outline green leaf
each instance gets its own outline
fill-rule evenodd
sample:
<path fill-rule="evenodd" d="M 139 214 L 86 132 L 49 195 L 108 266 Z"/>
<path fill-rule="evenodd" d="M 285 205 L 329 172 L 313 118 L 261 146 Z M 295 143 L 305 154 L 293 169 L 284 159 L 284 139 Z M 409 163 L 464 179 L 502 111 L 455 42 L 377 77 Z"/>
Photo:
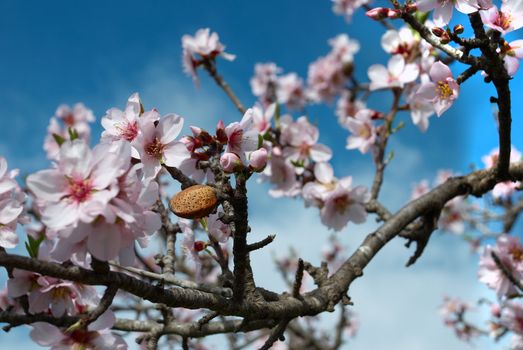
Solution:
<path fill-rule="evenodd" d="M 201 218 L 200 221 L 200 223 L 206 232 L 208 232 L 208 227 L 207 222 L 205 218 Z"/>
<path fill-rule="evenodd" d="M 258 134 L 258 142 L 257 149 L 261 148 L 262 147 L 264 138 L 263 137 L 261 134 Z"/>
<path fill-rule="evenodd" d="M 275 111 L 274 113 L 275 127 L 276 128 L 278 129 L 280 126 L 280 111 L 280 104 L 276 102 Z"/>
<path fill-rule="evenodd" d="M 36 258 L 38 255 L 39 249 L 39 245 L 43 242 L 44 238 L 44 236 L 40 237 L 41 238 L 36 239 L 29 235 L 27 236 L 29 241 L 24 243 L 29 254 L 32 258 Z"/>
<path fill-rule="evenodd" d="M 76 130 L 70 127 L 69 126 L 68 131 L 70 138 L 70 140 L 73 141 L 79 138 L 79 136 Z"/>
<path fill-rule="evenodd" d="M 424 24 L 428 17 L 429 13 L 427 12 L 417 11 L 414 16 L 420 23 Z"/>
<path fill-rule="evenodd" d="M 60 135 L 53 133 L 52 135 L 55 141 L 58 145 L 59 147 L 67 140 L 64 138 Z"/>
<path fill-rule="evenodd" d="M 305 164 L 304 160 L 291 160 L 291 164 L 295 166 L 296 167 L 304 167 L 304 162 Z"/>
<path fill-rule="evenodd" d="M 392 128 L 391 133 L 393 134 L 395 133 L 404 127 L 405 125 L 404 121 L 400 121 L 396 127 Z"/>
<path fill-rule="evenodd" d="M 388 155 L 384 163 L 387 164 L 391 161 L 392 161 L 395 155 L 394 151 L 391 151 Z"/>

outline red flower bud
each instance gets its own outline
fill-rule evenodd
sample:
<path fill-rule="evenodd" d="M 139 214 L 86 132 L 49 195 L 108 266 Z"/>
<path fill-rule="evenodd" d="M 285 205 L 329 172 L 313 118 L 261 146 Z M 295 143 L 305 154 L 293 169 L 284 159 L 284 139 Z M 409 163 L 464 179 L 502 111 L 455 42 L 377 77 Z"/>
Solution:
<path fill-rule="evenodd" d="M 222 144 L 226 144 L 228 140 L 228 138 L 225 132 L 225 128 L 224 124 L 222 120 L 220 120 L 217 125 L 216 132 L 216 140 Z"/>
<path fill-rule="evenodd" d="M 434 27 L 433 29 L 432 27 L 432 32 L 435 36 L 440 37 L 442 37 L 445 33 L 446 35 L 446 33 L 444 29 L 439 27 Z"/>
<path fill-rule="evenodd" d="M 193 247 L 196 252 L 199 252 L 205 249 L 207 245 L 205 242 L 201 241 L 195 241 Z"/>
<path fill-rule="evenodd" d="M 464 31 L 464 26 L 460 24 L 459 24 L 455 26 L 454 25 L 453 32 L 456 34 L 462 34 Z"/>
<path fill-rule="evenodd" d="M 377 20 L 381 20 L 387 18 L 388 16 L 389 9 L 380 7 L 376 7 L 378 8 L 374 8 L 366 12 L 366 16 L 367 16 L 372 19 Z"/>

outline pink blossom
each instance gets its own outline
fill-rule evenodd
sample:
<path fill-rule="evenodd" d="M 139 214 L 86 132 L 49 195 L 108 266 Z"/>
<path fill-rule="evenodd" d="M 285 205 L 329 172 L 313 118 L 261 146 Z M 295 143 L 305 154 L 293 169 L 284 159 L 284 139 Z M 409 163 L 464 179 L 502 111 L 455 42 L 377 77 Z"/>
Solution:
<path fill-rule="evenodd" d="M 255 75 L 251 78 L 250 82 L 252 93 L 257 97 L 258 97 L 264 106 L 268 105 L 276 101 L 276 90 L 278 86 L 277 76 L 282 70 L 275 63 L 269 62 L 267 63 L 257 63 L 255 66 Z"/>
<path fill-rule="evenodd" d="M 305 166 L 309 163 L 309 159 L 316 162 L 328 161 L 332 156 L 332 152 L 330 148 L 322 144 L 318 144 L 319 136 L 319 132 L 317 128 L 309 122 L 305 116 L 303 116 L 294 121 L 288 118 L 281 118 L 282 125 L 281 142 L 288 145 L 284 150 L 283 155 L 291 161 L 295 163 L 302 163 L 302 166 L 296 167 L 296 171 L 299 175 L 303 170 L 303 166 Z"/>
<path fill-rule="evenodd" d="M 298 110 L 304 107 L 306 100 L 305 92 L 303 84 L 303 80 L 295 73 L 289 73 L 278 78 L 276 86 L 277 88 L 276 93 L 279 103 L 286 104 L 288 108 Z"/>
<path fill-rule="evenodd" d="M 435 111 L 438 117 L 446 111 L 452 104 L 459 94 L 459 86 L 454 78 L 448 66 L 439 61 L 432 65 L 430 72 L 431 82 L 422 83 L 416 94 L 420 97 L 434 104 Z"/>
<path fill-rule="evenodd" d="M 158 184 L 154 181 L 145 181 L 141 170 L 143 165 L 138 163 L 118 179 L 118 193 L 106 206 L 101 217 L 91 223 L 80 223 L 77 227 L 59 232 L 59 238 L 51 252 L 51 256 L 58 261 L 64 261 L 74 254 L 79 261 L 84 261 L 87 251 L 99 260 L 106 261 L 118 258 L 121 265 L 133 265 L 135 257 L 134 248 L 136 240 L 142 248 L 147 246 L 149 236 L 161 228 L 161 220 L 159 214 L 151 210 L 159 197 Z"/>
<path fill-rule="evenodd" d="M 232 233 L 230 225 L 223 223 L 219 218 L 223 212 L 219 210 L 217 213 L 212 214 L 207 218 L 207 222 L 208 232 L 214 239 L 221 243 L 226 243 L 229 238 L 231 237 Z"/>
<path fill-rule="evenodd" d="M 268 154 L 267 150 L 265 148 L 261 148 L 257 150 L 252 152 L 249 156 L 249 166 L 253 169 L 258 172 L 263 170 L 267 164 Z"/>
<path fill-rule="evenodd" d="M 231 173 L 242 168 L 242 163 L 240 159 L 235 153 L 226 152 L 220 156 L 220 164 L 224 171 L 227 172 Z"/>
<path fill-rule="evenodd" d="M 389 30 L 382 36 L 381 41 L 382 48 L 388 53 L 394 55 L 401 55 L 407 58 L 411 53 L 413 49 L 419 41 L 413 34 L 411 29 L 407 27 L 403 27 L 398 30 Z"/>
<path fill-rule="evenodd" d="M 178 167 L 186 159 L 191 156 L 184 143 L 176 140 L 183 126 L 184 118 L 174 114 L 168 114 L 160 119 L 159 124 L 148 123 L 143 126 L 142 131 L 138 136 L 136 140 L 135 146 L 140 156 L 140 159 L 144 166 L 143 170 L 145 175 L 146 180 L 156 177 L 160 170 L 163 164 L 172 167 Z"/>
<path fill-rule="evenodd" d="M 358 111 L 364 109 L 366 106 L 364 102 L 360 100 L 354 98 L 349 91 L 345 90 L 342 93 L 337 103 L 336 112 L 338 119 L 338 123 L 343 127 L 347 128 L 347 121 L 355 116 Z"/>
<path fill-rule="evenodd" d="M 516 292 L 514 285 L 510 281 L 502 270 L 498 267 L 491 254 L 493 252 L 497 255 L 501 262 L 511 273 L 517 280 L 523 279 L 523 248 L 518 237 L 507 235 L 501 235 L 498 238 L 494 247 L 487 245 L 484 249 L 480 259 L 478 275 L 480 281 L 486 284 L 489 288 L 494 289 L 499 297 L 508 296 Z"/>
<path fill-rule="evenodd" d="M 416 80 L 419 74 L 419 68 L 417 64 L 411 63 L 406 64 L 402 55 L 394 55 L 389 60 L 387 68 L 382 65 L 376 64 L 369 67 L 368 71 L 368 75 L 371 81 L 369 89 L 372 91 L 374 90 L 386 88 L 398 87 L 402 88 L 406 84 L 410 83 Z"/>
<path fill-rule="evenodd" d="M 409 105 L 412 123 L 417 126 L 422 132 L 426 132 L 428 128 L 429 124 L 429 119 L 434 113 L 434 108 L 433 104 L 416 93 L 421 85 L 417 85 L 410 88 L 406 100 Z M 422 82 L 428 82 L 428 76 L 424 74 L 420 77 Z"/>
<path fill-rule="evenodd" d="M 192 260 L 195 266 L 195 275 L 197 280 L 200 281 L 202 280 L 201 270 L 202 266 L 201 260 L 199 254 L 206 246 L 204 242 L 196 240 L 194 231 L 191 229 L 190 222 L 185 220 L 181 220 L 177 223 L 179 224 L 184 236 L 182 245 L 182 249 L 184 253 Z"/>
<path fill-rule="evenodd" d="M 355 10 L 356 10 L 364 5 L 369 3 L 369 0 L 333 0 L 333 6 L 332 8 L 334 13 L 340 15 L 344 16 L 347 22 L 350 22 Z"/>
<path fill-rule="evenodd" d="M 308 92 L 309 96 L 312 100 L 317 102 L 324 101 L 329 102 L 342 90 L 346 79 L 343 71 L 343 67 L 339 59 L 331 55 L 320 58 L 311 64 L 309 65 L 307 82 L 308 86 Z"/>
<path fill-rule="evenodd" d="M 0 195 L 10 192 L 16 189 L 19 186 L 14 178 L 18 175 L 18 170 L 16 169 L 8 171 L 8 164 L 5 158 L 0 156 Z"/>
<path fill-rule="evenodd" d="M 264 109 L 257 104 L 252 108 L 252 116 L 254 127 L 261 134 L 263 134 L 270 129 L 271 125 L 271 121 L 275 113 L 276 108 L 276 104 L 272 103 Z"/>
<path fill-rule="evenodd" d="M 464 234 L 465 230 L 464 216 L 470 211 L 470 205 L 468 205 L 464 197 L 456 197 L 448 202 L 447 202 L 442 211 L 438 222 L 438 226 L 442 229 L 458 235 Z"/>
<path fill-rule="evenodd" d="M 360 224 L 366 221 L 367 214 L 364 207 L 364 203 L 368 202 L 370 198 L 367 188 L 360 186 L 351 188 L 352 180 L 351 176 L 338 180 L 335 188 L 329 192 L 325 199 L 324 204 L 320 211 L 320 217 L 323 224 L 332 229 L 339 231 L 345 227 L 349 221 Z"/>
<path fill-rule="evenodd" d="M 334 176 L 334 172 L 332 167 L 329 163 L 323 162 L 317 162 L 314 166 L 314 176 L 317 181 L 312 181 L 305 184 L 302 190 L 302 196 L 305 202 L 306 207 L 313 206 L 321 208 L 328 193 L 334 189 L 336 184 L 337 179 Z"/>
<path fill-rule="evenodd" d="M 138 93 L 135 93 L 129 97 L 126 108 L 123 111 L 116 108 L 112 108 L 107 111 L 105 116 L 102 118 L 101 123 L 105 130 L 102 134 L 101 139 L 102 142 L 111 142 L 120 140 L 124 140 L 130 142 L 134 146 L 136 140 L 144 125 L 153 123 L 159 120 L 160 116 L 156 109 L 149 112 L 142 113 L 142 105 Z M 139 154 L 135 147 L 133 147 L 133 158 L 139 158 Z"/>
<path fill-rule="evenodd" d="M 354 56 L 360 49 L 360 45 L 358 41 L 350 38 L 347 34 L 343 33 L 336 36 L 336 37 L 329 39 L 328 43 L 332 48 L 330 55 L 332 55 L 344 65 L 349 64 L 353 62 Z"/>
<path fill-rule="evenodd" d="M 231 61 L 235 59 L 235 55 L 230 54 L 225 52 L 225 47 L 219 40 L 218 34 L 214 32 L 211 33 L 209 28 L 198 29 L 194 36 L 186 35 L 182 36 L 183 59 L 184 71 L 196 80 L 197 80 L 196 69 L 200 62 L 195 55 L 198 54 L 203 60 L 208 59 L 214 59 L 219 55 L 225 59 Z"/>
<path fill-rule="evenodd" d="M 508 74 L 511 76 L 514 76 L 519 68 L 520 63 L 519 60 L 523 58 L 523 40 L 516 40 L 509 43 L 503 48 L 504 56 L 504 64 Z"/>
<path fill-rule="evenodd" d="M 273 197 L 277 198 L 285 196 L 289 197 L 293 197 L 299 194 L 301 188 L 299 183 L 296 179 L 296 175 L 294 167 L 287 159 L 282 156 L 282 152 L 276 148 L 272 150 L 271 157 L 267 165 L 262 174 L 262 179 L 266 179 L 277 186 L 269 190 L 269 194 Z"/>
<path fill-rule="evenodd" d="M 514 345 L 511 349 L 520 349 L 523 344 L 523 304 L 513 301 L 507 301 L 504 305 L 501 316 L 500 322 L 502 326 L 506 327 L 510 331 L 514 332 L 516 339 L 513 339 L 513 343 L 519 343 L 516 348 Z"/>
<path fill-rule="evenodd" d="M 457 298 L 453 298 L 445 297 L 444 303 L 440 309 L 440 312 L 443 317 L 445 325 L 446 325 L 454 330 L 458 338 L 468 342 L 474 337 L 481 335 L 476 328 L 471 327 L 464 321 L 464 317 L 465 313 L 471 309 L 471 306 Z"/>
<path fill-rule="evenodd" d="M 68 349 L 72 350 L 81 349 L 112 350 L 127 350 L 127 345 L 121 336 L 112 333 L 108 330 L 112 325 L 108 326 L 106 325 L 102 328 L 100 323 L 95 322 L 89 325 L 87 330 L 78 329 L 71 332 L 64 332 L 50 324 L 42 322 L 38 322 L 31 324 L 33 328 L 30 333 L 31 339 L 41 346 L 49 347 L 53 350 L 64 350 Z"/>
<path fill-rule="evenodd" d="M 306 206 L 311 205 L 320 208 L 320 215 L 322 223 L 328 227 L 338 231 L 345 227 L 350 220 L 358 224 L 366 220 L 366 212 L 363 204 L 370 199 L 370 195 L 364 186 L 351 187 L 352 177 L 346 177 L 338 180 L 334 176 L 331 164 L 319 162 L 315 164 L 314 173 L 316 181 L 305 184 L 302 193 Z"/>
<path fill-rule="evenodd" d="M 248 109 L 240 122 L 234 122 L 230 124 L 224 129 L 227 136 L 227 147 L 226 152 L 235 153 L 241 160 L 244 165 L 248 164 L 246 153 L 251 152 L 257 149 L 259 140 L 258 141 L 259 132 L 256 128 L 254 122 L 254 113 L 253 109 Z"/>
<path fill-rule="evenodd" d="M 32 272 L 15 269 L 13 272 L 13 278 L 8 280 L 8 296 L 14 298 L 28 294 L 29 310 L 32 313 L 51 312 L 53 316 L 58 317 L 65 315 L 74 315 L 85 312 L 90 307 L 96 306 L 99 301 L 95 288 L 91 286 L 87 286 L 46 276 L 42 276 Z"/>
<path fill-rule="evenodd" d="M 412 186 L 411 199 L 412 200 L 414 200 L 429 192 L 430 188 L 429 184 L 427 180 L 423 180 L 418 183 L 417 183 Z"/>
<path fill-rule="evenodd" d="M 130 164 L 131 149 L 128 143 L 118 143 L 114 151 L 110 150 L 110 145 L 100 144 L 91 151 L 82 139 L 71 142 L 65 142 L 61 148 L 57 167 L 53 169 L 43 170 L 28 176 L 27 185 L 31 191 L 41 203 L 42 211 L 42 222 L 51 229 L 59 230 L 71 225 L 75 226 L 78 222 L 92 222 L 98 215 L 102 214 L 108 202 L 115 197 L 118 191 L 117 186 L 117 178 L 127 170 Z"/>
<path fill-rule="evenodd" d="M 47 135 L 44 142 L 44 149 L 47 153 L 47 157 L 54 160 L 59 154 L 60 147 L 57 143 L 53 134 L 55 134 L 67 140 L 69 137 L 68 129 L 70 128 L 75 130 L 78 134 L 78 138 L 85 140 L 88 144 L 90 137 L 90 127 L 88 123 L 94 122 L 95 118 L 91 110 L 86 108 L 82 103 L 76 103 L 72 109 L 66 105 L 60 105 L 51 119 L 47 131 Z"/>
<path fill-rule="evenodd" d="M 0 157 L 0 247 L 9 248 L 13 248 L 17 245 L 19 240 L 16 231 L 17 223 L 24 221 L 23 213 L 24 209 L 23 205 L 27 196 L 22 192 L 14 178 L 18 173 L 17 169 L 9 171 L 7 162 L 4 157 Z"/>
<path fill-rule="evenodd" d="M 507 198 L 511 196 L 517 189 L 520 185 L 519 181 L 514 182 L 510 181 L 505 181 L 507 182 L 502 182 L 495 185 L 492 191 L 493 198 Z M 493 149 L 490 153 L 482 158 L 486 168 L 492 168 L 497 164 L 499 155 L 499 149 Z M 510 156 L 510 163 L 515 163 L 521 161 L 523 155 L 512 145 Z"/>
<path fill-rule="evenodd" d="M 499 31 L 504 35 L 505 34 L 523 27 L 523 2 L 516 0 L 508 0 L 502 2 L 500 10 L 495 6 L 490 7 L 488 10 L 480 11 L 481 18 L 484 24 L 489 27 Z"/>
<path fill-rule="evenodd" d="M 454 6 L 460 13 L 469 14 L 478 11 L 479 7 L 477 0 L 446 0 L 442 1 L 438 0 L 418 0 L 417 5 L 418 10 L 425 12 L 435 9 L 433 17 L 434 17 L 434 22 L 436 25 L 441 27 L 446 25 L 450 22 L 452 15 L 453 10 Z"/>
<path fill-rule="evenodd" d="M 362 109 L 356 113 L 355 117 L 347 119 L 346 124 L 347 127 L 352 134 L 347 140 L 347 149 L 359 149 L 361 153 L 366 153 L 373 148 L 376 141 L 376 129 L 371 118 L 374 112 L 368 109 Z"/>

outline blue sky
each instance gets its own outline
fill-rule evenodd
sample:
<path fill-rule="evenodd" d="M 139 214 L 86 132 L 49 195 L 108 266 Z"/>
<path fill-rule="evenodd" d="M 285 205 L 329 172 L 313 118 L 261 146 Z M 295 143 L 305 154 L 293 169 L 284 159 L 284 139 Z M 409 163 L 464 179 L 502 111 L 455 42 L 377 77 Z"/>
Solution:
<path fill-rule="evenodd" d="M 60 103 L 74 104 L 81 101 L 93 110 L 99 121 L 107 109 L 114 106 L 122 108 L 131 92 L 139 92 L 146 108 L 156 107 L 163 113 L 174 112 L 186 117 L 186 124 L 213 128 L 218 119 L 232 121 L 240 118 L 221 90 L 202 74 L 201 88 L 196 90 L 190 78 L 182 74 L 180 39 L 183 34 L 192 34 L 201 27 L 209 27 L 218 33 L 228 52 L 236 54 L 238 58 L 232 63 L 220 61 L 217 67 L 247 106 L 255 102 L 248 83 L 256 62 L 274 61 L 287 72 L 294 71 L 305 78 L 309 63 L 328 52 L 327 40 L 344 31 L 361 42 L 361 51 L 356 55 L 357 77 L 365 82 L 368 65 L 375 63 L 386 64 L 387 59 L 379 45 L 383 27 L 359 14 L 350 25 L 332 13 L 329 1 L 268 0 L 261 2 L 233 0 L 169 1 L 44 2 L 3 0 L 0 4 L 0 140 L 0 154 L 8 159 L 10 167 L 20 168 L 23 175 L 47 166 L 42 145 L 48 121 Z M 444 293 L 473 300 L 484 295 L 491 296 L 475 279 L 477 260 L 457 238 L 436 234 L 425 255 L 417 265 L 409 269 L 402 267 L 410 254 L 399 240 L 387 247 L 369 267 L 365 277 L 354 284 L 355 311 L 362 316 L 362 330 L 350 349 L 388 348 L 393 349 L 459 349 L 463 347 L 443 325 L 436 311 Z M 429 131 L 424 135 L 404 116 L 407 125 L 390 144 L 397 155 L 388 171 L 382 199 L 393 209 L 398 209 L 408 199 L 412 183 L 426 177 L 432 179 L 436 169 L 448 168 L 465 173 L 472 162 L 480 166 L 480 157 L 496 146 L 497 139 L 488 94 L 480 77 L 476 77 L 462 85 L 462 93 L 455 106 L 440 118 L 432 117 Z M 304 209 L 302 202 L 290 200 L 273 201 L 266 194 L 267 187 L 251 184 L 251 214 L 254 240 L 270 233 L 277 233 L 277 242 L 272 249 L 279 255 L 287 251 L 286 245 L 294 244 L 307 260 L 317 261 L 320 253 L 317 248 L 328 236 L 328 232 L 319 222 L 317 211 Z M 338 128 L 331 106 L 316 106 L 308 109 L 309 115 L 321 127 L 321 141 L 335 150 L 334 165 L 338 176 L 353 175 L 356 183 L 370 184 L 373 167 L 368 157 L 344 149 L 347 132 Z M 370 223 L 362 226 L 351 226 L 339 234 L 344 243 L 354 248 L 374 226 Z M 259 281 L 271 280 L 270 254 L 252 257 Z M 514 110 L 522 110 L 521 78 L 517 77 L 512 83 Z M 523 150 L 523 141 L 517 133 L 523 126 L 516 114 L 513 130 L 514 145 Z M 25 330 L 0 335 L 3 344 L 14 344 Z M 385 91 L 374 100 L 378 109 L 389 96 Z M 98 122 L 92 130 L 95 140 L 101 131 Z M 271 282 L 276 290 L 284 286 L 278 282 Z M 477 349 L 489 348 L 487 343 L 479 343 Z M 298 220 L 287 221 L 290 213 Z M 454 74 L 460 73 L 459 67 L 453 67 Z"/>

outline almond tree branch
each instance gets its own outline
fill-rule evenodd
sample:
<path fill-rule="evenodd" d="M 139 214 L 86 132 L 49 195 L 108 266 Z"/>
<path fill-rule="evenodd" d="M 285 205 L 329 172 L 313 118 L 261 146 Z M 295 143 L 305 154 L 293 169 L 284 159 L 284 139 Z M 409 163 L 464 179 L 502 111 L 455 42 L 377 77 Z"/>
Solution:
<path fill-rule="evenodd" d="M 302 299 L 290 298 L 281 298 L 275 301 L 251 300 L 246 299 L 232 303 L 230 299 L 221 296 L 192 289 L 184 289 L 180 288 L 166 289 L 144 282 L 120 272 L 110 271 L 104 275 L 76 266 L 66 266 L 56 263 L 38 260 L 7 253 L 0 251 L 0 265 L 9 268 L 16 268 L 35 272 L 53 277 L 91 285 L 114 285 L 136 296 L 155 303 L 162 303 L 170 307 L 183 307 L 191 309 L 205 308 L 218 312 L 222 315 L 231 315 L 247 317 L 251 320 L 292 318 L 300 316 L 315 315 L 330 309 L 343 298 L 351 284 L 385 244 L 398 235 L 407 225 L 423 215 L 443 206 L 447 202 L 457 196 L 469 194 L 476 196 L 480 196 L 489 191 L 500 181 L 495 169 L 474 171 L 466 176 L 451 178 L 421 197 L 409 203 L 392 216 L 374 232 L 368 235 L 359 247 L 341 266 L 335 273 L 326 279 L 322 286 L 302 295 Z M 523 179 L 523 161 L 510 166 L 510 175 L 517 180 Z"/>
<path fill-rule="evenodd" d="M 498 105 L 498 119 L 499 155 L 497 169 L 500 177 L 509 180 L 509 175 L 508 171 L 510 163 L 511 141 L 511 95 L 509 85 L 510 76 L 508 74 L 503 61 L 496 51 L 500 40 L 500 32 L 494 31 L 489 39 L 486 33 L 479 12 L 476 12 L 469 15 L 469 19 L 475 34 L 478 39 L 482 40 L 485 44 L 479 47 L 483 55 L 487 59 L 487 63 L 484 68 L 488 75 L 488 79 L 492 81 L 496 89 L 498 96 L 493 99 Z"/>

